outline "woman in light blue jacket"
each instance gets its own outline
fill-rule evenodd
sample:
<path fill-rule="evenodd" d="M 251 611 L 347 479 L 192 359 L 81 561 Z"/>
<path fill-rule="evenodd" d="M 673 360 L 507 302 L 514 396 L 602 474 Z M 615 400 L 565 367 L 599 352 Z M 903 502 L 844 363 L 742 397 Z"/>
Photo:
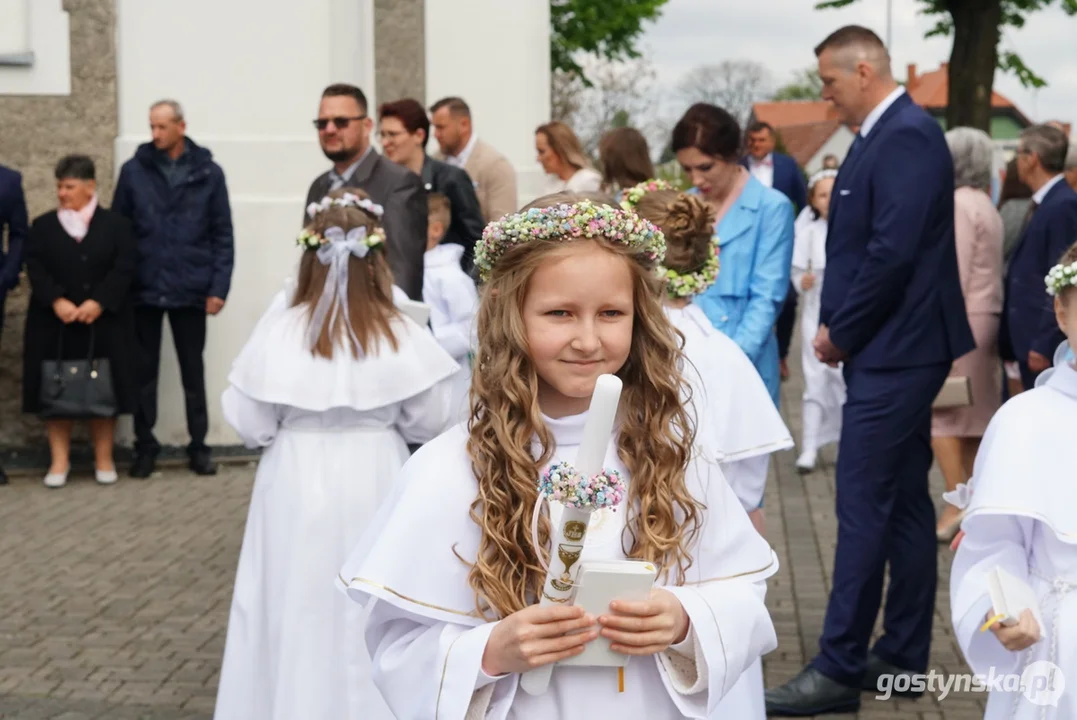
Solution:
<path fill-rule="evenodd" d="M 673 129 L 672 146 L 678 161 L 696 189 L 714 208 L 717 214 L 716 231 L 720 248 L 721 267 L 717 282 L 695 300 L 717 329 L 733 339 L 752 360 L 778 406 L 780 384 L 778 346 L 774 326 L 789 287 L 794 239 L 794 212 L 790 201 L 780 192 L 764 186 L 738 163 L 741 140 L 740 126 L 729 113 L 713 105 L 698 103 L 690 108 Z"/>

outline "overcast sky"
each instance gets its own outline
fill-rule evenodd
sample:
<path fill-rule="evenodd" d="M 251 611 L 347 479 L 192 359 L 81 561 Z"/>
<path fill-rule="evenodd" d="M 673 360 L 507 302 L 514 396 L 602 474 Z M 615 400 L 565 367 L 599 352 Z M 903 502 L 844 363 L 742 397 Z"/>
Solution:
<path fill-rule="evenodd" d="M 843 10 L 814 10 L 815 0 L 669 0 L 659 21 L 648 27 L 641 44 L 653 63 L 661 83 L 667 88 L 675 84 L 680 75 L 696 66 L 731 59 L 752 59 L 767 65 L 777 86 L 786 81 L 793 71 L 815 64 L 812 48 L 831 31 L 845 24 L 865 24 L 886 40 L 886 0 L 863 0 Z M 1049 86 L 1037 91 L 1025 90 L 1013 76 L 997 72 L 994 89 L 1009 98 L 1033 121 L 1056 119 L 1077 123 L 1077 17 L 1066 16 L 1061 9 L 1055 8 L 1032 14 L 1023 29 L 1006 29 L 1000 48 L 1016 51 L 1031 69 L 1045 79 Z M 918 0 L 893 0 L 892 51 L 895 76 L 904 81 L 907 63 L 916 63 L 920 72 L 933 70 L 950 56 L 950 38 L 925 40 L 922 35 L 934 24 L 931 18 L 917 15 Z"/>

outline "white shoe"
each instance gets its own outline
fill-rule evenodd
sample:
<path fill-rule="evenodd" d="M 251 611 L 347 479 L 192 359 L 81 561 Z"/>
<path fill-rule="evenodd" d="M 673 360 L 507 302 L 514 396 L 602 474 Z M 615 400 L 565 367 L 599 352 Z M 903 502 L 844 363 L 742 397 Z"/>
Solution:
<path fill-rule="evenodd" d="M 66 485 L 69 473 L 69 469 L 62 473 L 47 473 L 44 479 L 44 485 L 49 488 L 60 488 Z"/>
<path fill-rule="evenodd" d="M 812 472 L 815 468 L 817 460 L 817 455 L 815 451 L 804 450 L 796 461 L 796 469 L 802 474 L 806 474 Z"/>
<path fill-rule="evenodd" d="M 109 470 L 105 470 L 95 469 L 95 478 L 98 483 L 104 485 L 109 485 L 115 483 L 118 478 L 118 474 L 115 469 Z"/>

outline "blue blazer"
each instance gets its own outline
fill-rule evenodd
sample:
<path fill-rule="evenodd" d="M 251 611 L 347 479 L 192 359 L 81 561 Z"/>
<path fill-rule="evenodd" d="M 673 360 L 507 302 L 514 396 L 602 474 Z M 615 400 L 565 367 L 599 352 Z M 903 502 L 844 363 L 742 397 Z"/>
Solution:
<path fill-rule="evenodd" d="M 939 123 L 903 94 L 884 112 L 867 137 L 859 138 L 840 170 L 833 191 L 828 221 L 826 281 L 822 288 L 820 322 L 828 326 L 832 343 L 849 355 L 848 368 L 899 369 L 951 362 L 975 347 L 966 313 L 958 271 L 954 232 L 954 174 L 951 156 Z"/>
<path fill-rule="evenodd" d="M 1005 325 L 1017 360 L 1026 363 L 1030 349 L 1050 359 L 1065 337 L 1057 325 L 1051 297 L 1046 293 L 1044 279 L 1046 274 L 1077 239 L 1077 195 L 1062 178 L 1048 191 L 1039 207 L 1035 210 L 1012 255 L 1007 277 L 1004 312 Z"/>
<path fill-rule="evenodd" d="M 787 294 L 790 278 L 794 233 L 793 228 L 794 216 L 792 204 L 781 192 L 767 187 L 751 176 L 742 193 L 717 226 L 721 268 L 715 283 L 694 300 L 715 327 L 735 341 L 754 363 L 777 406 L 780 380 L 777 342 L 774 325 Z"/>
<path fill-rule="evenodd" d="M 2 241 L 4 227 L 8 232 L 8 249 L 5 255 L 2 242 L 0 242 L 0 303 L 2 303 L 4 295 L 18 284 L 18 276 L 22 265 L 25 241 L 28 235 L 28 222 L 27 211 L 20 173 L 0 165 L 0 241 Z"/>
<path fill-rule="evenodd" d="M 795 160 L 790 156 L 773 151 L 772 155 L 773 165 L 773 189 L 780 191 L 793 203 L 795 212 L 798 212 L 807 206 L 807 191 L 804 178 Z M 741 161 L 742 166 L 750 169 L 749 159 L 746 155 Z"/>

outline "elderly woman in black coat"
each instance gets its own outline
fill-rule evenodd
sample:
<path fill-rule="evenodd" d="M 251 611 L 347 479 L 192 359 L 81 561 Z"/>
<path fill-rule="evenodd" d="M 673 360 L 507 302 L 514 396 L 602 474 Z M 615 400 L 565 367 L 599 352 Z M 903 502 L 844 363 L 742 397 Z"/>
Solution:
<path fill-rule="evenodd" d="M 127 297 L 137 261 L 137 249 L 127 219 L 97 205 L 94 162 L 86 156 L 70 155 L 59 161 L 55 173 L 59 208 L 34 219 L 26 249 L 26 268 L 32 291 L 24 342 L 23 412 L 45 415 L 51 462 L 44 484 L 55 489 L 66 484 L 70 466 L 69 458 L 73 420 L 88 418 L 94 447 L 96 482 L 110 484 L 118 479 L 112 455 L 116 415 L 133 412 L 136 399 L 136 343 L 131 305 Z M 96 360 L 101 368 L 100 360 L 107 358 L 114 400 L 104 412 L 100 406 L 71 417 L 57 416 L 54 403 L 42 397 L 42 384 L 52 380 L 42 375 L 45 361 L 70 360 Z"/>

